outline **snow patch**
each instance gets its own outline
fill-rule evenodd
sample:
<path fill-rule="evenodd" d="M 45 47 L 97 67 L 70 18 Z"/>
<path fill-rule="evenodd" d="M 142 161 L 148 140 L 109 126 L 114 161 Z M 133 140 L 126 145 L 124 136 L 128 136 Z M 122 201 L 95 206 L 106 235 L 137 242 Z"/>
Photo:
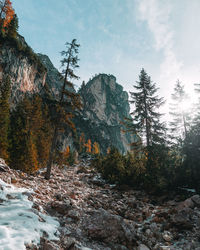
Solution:
<path fill-rule="evenodd" d="M 58 232 L 59 222 L 54 218 L 41 213 L 36 210 L 32 209 L 33 202 L 29 201 L 27 195 L 23 193 L 32 192 L 32 190 L 28 190 L 24 188 L 17 188 L 12 185 L 8 185 L 0 179 L 0 249 L 8 250 L 19 249 L 21 250 L 26 249 L 25 244 L 30 243 L 38 244 L 40 241 L 40 237 L 43 236 L 44 232 L 48 235 L 48 240 L 58 240 Z"/>

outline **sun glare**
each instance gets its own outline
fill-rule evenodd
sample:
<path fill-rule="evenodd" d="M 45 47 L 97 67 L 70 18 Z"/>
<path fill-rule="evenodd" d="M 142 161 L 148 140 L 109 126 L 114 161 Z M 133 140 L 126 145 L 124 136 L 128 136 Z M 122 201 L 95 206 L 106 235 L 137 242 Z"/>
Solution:
<path fill-rule="evenodd" d="M 185 99 L 185 100 L 179 103 L 179 110 L 184 113 L 186 113 L 190 112 L 192 107 L 192 103 L 191 99 Z"/>

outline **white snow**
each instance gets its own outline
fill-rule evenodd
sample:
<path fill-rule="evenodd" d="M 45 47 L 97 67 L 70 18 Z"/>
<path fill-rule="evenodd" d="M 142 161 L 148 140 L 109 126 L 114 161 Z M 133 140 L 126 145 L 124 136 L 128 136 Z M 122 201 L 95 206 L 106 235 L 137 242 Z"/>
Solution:
<path fill-rule="evenodd" d="M 29 193 L 33 191 L 22 188 L 17 188 L 12 185 L 7 184 L 0 179 L 0 250 L 13 250 L 17 249 L 21 250 L 26 249 L 25 246 L 26 243 L 31 243 L 38 244 L 40 241 L 40 237 L 46 232 L 49 240 L 57 240 L 58 231 L 57 230 L 59 226 L 59 222 L 54 218 L 41 213 L 36 210 L 32 209 L 33 203 L 28 200 L 28 196 L 22 193 L 27 192 Z"/>

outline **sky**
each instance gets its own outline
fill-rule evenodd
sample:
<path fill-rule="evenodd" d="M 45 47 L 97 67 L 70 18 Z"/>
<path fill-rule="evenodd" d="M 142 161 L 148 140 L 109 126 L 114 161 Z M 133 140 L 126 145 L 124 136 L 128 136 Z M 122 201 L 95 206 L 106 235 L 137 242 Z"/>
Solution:
<path fill-rule="evenodd" d="M 80 67 L 77 72 L 81 79 L 76 84 L 78 87 L 84 79 L 85 83 L 96 74 L 101 73 L 111 74 L 117 77 L 117 82 L 123 86 L 126 91 L 133 91 L 133 86 L 137 80 L 141 69 L 144 68 L 151 77 L 152 81 L 156 83 L 159 88 L 159 95 L 169 99 L 178 78 L 185 86 L 186 90 L 193 99 L 193 84 L 200 82 L 200 51 L 199 47 L 200 43 L 200 34 L 199 30 L 200 24 L 200 0 L 83 0 L 13 0 L 12 2 L 15 10 L 19 18 L 19 32 L 26 40 L 35 52 L 48 55 L 56 68 L 60 69 L 60 63 L 61 57 L 59 52 L 65 49 L 65 44 L 75 38 L 81 46 L 79 54 L 80 61 L 79 63 Z"/>

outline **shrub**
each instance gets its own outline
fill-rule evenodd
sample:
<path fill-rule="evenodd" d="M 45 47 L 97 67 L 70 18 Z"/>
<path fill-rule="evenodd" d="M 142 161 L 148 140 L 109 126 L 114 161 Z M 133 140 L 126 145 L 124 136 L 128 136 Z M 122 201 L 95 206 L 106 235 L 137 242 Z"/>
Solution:
<path fill-rule="evenodd" d="M 130 152 L 125 155 L 120 154 L 118 150 L 116 148 L 112 148 L 106 156 L 99 155 L 93 160 L 92 165 L 101 173 L 103 177 L 112 183 L 123 184 L 127 184 L 133 186 L 138 186 L 138 183 L 142 184 L 143 174 L 144 174 L 146 170 L 145 166 L 146 162 L 146 158 L 144 157 L 142 153 L 140 155 L 131 153 Z"/>

